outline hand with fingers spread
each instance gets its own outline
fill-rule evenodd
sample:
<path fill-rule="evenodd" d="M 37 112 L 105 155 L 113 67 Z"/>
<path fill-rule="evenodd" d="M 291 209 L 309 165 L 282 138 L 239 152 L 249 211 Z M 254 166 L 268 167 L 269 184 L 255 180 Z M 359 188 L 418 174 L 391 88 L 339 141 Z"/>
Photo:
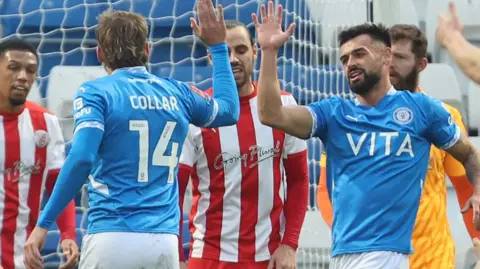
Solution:
<path fill-rule="evenodd" d="M 268 10 L 267 12 L 264 4 L 261 5 L 261 23 L 260 23 L 256 14 L 252 14 L 252 19 L 255 25 L 257 33 L 257 40 L 262 50 L 278 50 L 288 39 L 292 35 L 295 28 L 295 23 L 290 24 L 285 33 L 282 29 L 283 13 L 283 9 L 282 5 L 277 5 L 277 14 L 274 14 L 274 6 L 273 1 L 268 1 Z"/>
<path fill-rule="evenodd" d="M 451 35 L 455 33 L 459 33 L 463 32 L 463 25 L 460 21 L 458 17 L 455 4 L 453 2 L 449 2 L 449 14 L 441 14 L 439 17 L 439 22 L 436 31 L 436 39 L 439 44 L 444 46 L 447 38 Z"/>
<path fill-rule="evenodd" d="M 195 18 L 190 18 L 191 26 L 194 32 L 207 46 L 211 46 L 222 43 L 226 42 L 226 26 L 225 26 L 223 9 L 221 5 L 217 5 L 217 10 L 218 16 L 216 15 L 216 11 L 214 6 L 212 0 L 197 0 L 197 10 L 198 24 Z"/>
<path fill-rule="evenodd" d="M 43 268 L 43 258 L 40 253 L 40 250 L 43 246 L 45 244 L 45 240 L 47 235 L 48 230 L 36 226 L 30 235 L 24 247 L 24 263 L 27 268 Z"/>

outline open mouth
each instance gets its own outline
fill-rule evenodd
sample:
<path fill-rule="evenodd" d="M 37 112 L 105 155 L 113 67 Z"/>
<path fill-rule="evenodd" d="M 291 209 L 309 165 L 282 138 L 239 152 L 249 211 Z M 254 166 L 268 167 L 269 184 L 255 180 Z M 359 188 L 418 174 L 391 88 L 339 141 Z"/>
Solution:
<path fill-rule="evenodd" d="M 363 71 L 359 70 L 354 70 L 356 71 L 351 71 L 348 76 L 351 81 L 354 81 L 359 79 L 363 73 Z"/>
<path fill-rule="evenodd" d="M 232 67 L 232 72 L 235 74 L 239 73 L 243 70 L 239 67 Z"/>

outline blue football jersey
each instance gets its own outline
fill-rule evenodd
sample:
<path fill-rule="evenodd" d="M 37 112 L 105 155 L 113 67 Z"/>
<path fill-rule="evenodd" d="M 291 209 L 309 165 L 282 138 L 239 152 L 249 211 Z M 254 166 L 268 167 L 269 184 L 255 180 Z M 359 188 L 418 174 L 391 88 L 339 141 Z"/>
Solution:
<path fill-rule="evenodd" d="M 98 161 L 93 174 L 89 178 L 88 190 L 89 200 L 88 223 L 87 233 L 110 232 L 179 233 L 180 213 L 178 203 L 178 189 L 176 177 L 179 157 L 190 123 L 200 126 L 208 126 L 215 118 L 218 108 L 215 100 L 187 84 L 169 78 L 161 79 L 147 72 L 144 67 L 117 69 L 112 74 L 84 84 L 78 91 L 73 103 L 74 109 L 75 133 L 84 128 L 97 128 L 104 131 L 98 154 Z"/>
<path fill-rule="evenodd" d="M 327 157 L 327 179 L 333 183 L 332 198 L 334 217 L 332 229 L 332 256 L 343 254 L 376 251 L 390 251 L 408 254 L 412 252 L 411 237 L 427 170 L 431 143 L 442 149 L 447 149 L 460 139 L 461 133 L 449 113 L 439 101 L 421 93 L 411 93 L 407 91 L 396 91 L 393 87 L 375 107 L 360 105 L 357 100 L 347 100 L 336 97 L 312 104 L 308 106 L 314 120 L 312 135 L 320 138 L 325 145 Z"/>

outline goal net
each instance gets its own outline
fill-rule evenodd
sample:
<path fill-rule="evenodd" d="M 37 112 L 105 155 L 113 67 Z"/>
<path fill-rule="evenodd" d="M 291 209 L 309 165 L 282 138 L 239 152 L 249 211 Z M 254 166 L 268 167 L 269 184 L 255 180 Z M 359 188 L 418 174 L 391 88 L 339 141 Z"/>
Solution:
<path fill-rule="evenodd" d="M 96 57 L 95 29 L 97 16 L 108 8 L 132 11 L 143 14 L 150 25 L 149 41 L 153 44 L 149 67 L 150 71 L 158 75 L 195 83 L 201 90 L 211 86 L 211 71 L 203 44 L 193 37 L 189 24 L 189 18 L 194 15 L 195 0 L 39 0 L 35 1 L 13 0 L 2 2 L 0 15 L 3 38 L 20 37 L 32 42 L 37 48 L 40 55 L 39 78 L 31 93 L 29 98 L 40 103 L 57 114 L 60 118 L 66 140 L 72 137 L 71 101 L 80 84 L 105 74 Z M 339 65 L 336 37 L 338 31 L 348 26 L 369 21 L 371 0 L 276 0 L 285 7 L 285 26 L 293 22 L 297 24 L 295 34 L 279 53 L 278 70 L 282 88 L 292 93 L 299 104 L 305 104 L 335 95 L 345 98 L 352 97 Z M 316 202 L 316 194 L 319 175 L 319 164 L 321 145 L 319 140 L 313 139 L 309 141 L 310 198 L 307 215 L 301 236 L 298 254 L 298 268 L 327 268 L 330 254 L 330 230 L 321 217 Z M 251 21 L 251 13 L 258 13 L 260 4 L 267 2 L 262 0 L 216 0 L 225 7 L 225 19 L 237 19 L 247 24 L 255 35 Z M 46 268 L 63 261 L 59 245 L 59 233 L 56 226 L 51 230 L 45 247 L 42 252 L 46 259 Z M 79 241 L 85 232 L 86 214 L 86 196 L 84 191 L 76 197 L 77 213 L 77 232 Z M 257 62 L 253 78 L 258 78 L 259 60 Z"/>

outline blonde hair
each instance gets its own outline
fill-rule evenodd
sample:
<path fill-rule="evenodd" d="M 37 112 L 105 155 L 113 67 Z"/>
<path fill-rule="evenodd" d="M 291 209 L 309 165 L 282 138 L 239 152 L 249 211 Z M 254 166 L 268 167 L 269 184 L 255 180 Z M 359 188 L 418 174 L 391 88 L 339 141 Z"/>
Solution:
<path fill-rule="evenodd" d="M 147 43 L 148 29 L 148 25 L 144 17 L 138 14 L 130 12 L 108 10 L 100 15 L 96 36 L 97 41 L 104 54 L 104 64 L 108 67 L 114 70 L 120 68 L 127 67 L 142 66 L 146 65 L 148 58 L 145 52 L 145 47 Z"/>

